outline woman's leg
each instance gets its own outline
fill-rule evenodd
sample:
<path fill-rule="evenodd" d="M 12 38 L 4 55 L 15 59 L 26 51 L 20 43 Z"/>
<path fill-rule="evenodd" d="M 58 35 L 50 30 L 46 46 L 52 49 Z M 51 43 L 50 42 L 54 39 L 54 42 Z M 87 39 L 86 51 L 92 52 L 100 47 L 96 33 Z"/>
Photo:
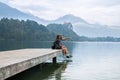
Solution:
<path fill-rule="evenodd" d="M 64 54 L 68 54 L 68 49 L 64 46 L 62 46 L 62 50 Z"/>
<path fill-rule="evenodd" d="M 68 49 L 64 46 L 62 46 L 63 55 L 64 54 L 65 54 L 67 58 L 73 57 L 68 53 Z"/>

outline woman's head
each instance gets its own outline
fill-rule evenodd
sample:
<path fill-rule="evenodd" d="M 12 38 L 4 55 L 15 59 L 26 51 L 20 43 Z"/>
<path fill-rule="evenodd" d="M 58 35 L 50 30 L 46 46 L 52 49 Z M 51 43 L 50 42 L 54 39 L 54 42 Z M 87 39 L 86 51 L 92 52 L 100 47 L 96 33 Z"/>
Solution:
<path fill-rule="evenodd" d="M 62 40 L 62 35 L 58 35 L 57 34 L 56 39 L 58 39 Z"/>

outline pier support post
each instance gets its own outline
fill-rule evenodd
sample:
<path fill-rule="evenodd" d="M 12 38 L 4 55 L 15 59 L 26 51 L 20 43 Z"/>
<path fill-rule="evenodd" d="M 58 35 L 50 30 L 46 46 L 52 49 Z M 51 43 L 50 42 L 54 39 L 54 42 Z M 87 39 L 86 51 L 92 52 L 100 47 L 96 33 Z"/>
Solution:
<path fill-rule="evenodd" d="M 53 59 L 53 63 L 57 63 L 57 57 L 54 57 Z"/>
<path fill-rule="evenodd" d="M 4 80 L 4 76 L 3 69 L 1 67 L 0 74 L 0 80 Z"/>

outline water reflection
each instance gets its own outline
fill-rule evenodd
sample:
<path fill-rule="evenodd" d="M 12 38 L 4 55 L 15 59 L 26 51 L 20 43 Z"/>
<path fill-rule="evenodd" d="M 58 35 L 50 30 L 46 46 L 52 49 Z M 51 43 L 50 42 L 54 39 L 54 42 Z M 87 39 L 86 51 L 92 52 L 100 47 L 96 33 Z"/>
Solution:
<path fill-rule="evenodd" d="M 13 50 L 19 49 L 32 48 L 51 48 L 51 47 L 53 43 L 53 41 L 0 41 L 0 51 Z M 74 47 L 74 43 L 68 42 L 63 42 L 63 43 L 67 48 L 68 46 L 69 51 L 71 52 Z"/>
<path fill-rule="evenodd" d="M 61 77 L 61 73 L 64 72 L 67 66 L 67 62 L 62 62 L 64 63 L 51 64 L 53 63 L 45 63 L 34 67 L 30 69 L 16 75 L 10 78 L 6 79 L 7 80 L 62 80 Z"/>
<path fill-rule="evenodd" d="M 65 73 L 61 74 L 64 76 L 62 78 L 65 80 L 119 80 L 120 78 L 120 74 L 119 69 L 120 71 L 120 62 L 119 64 L 120 58 L 120 43 L 110 43 L 104 42 L 106 43 L 101 43 L 93 42 L 95 43 L 85 42 L 74 42 L 74 47 L 72 51 L 73 57 L 73 62 L 67 65 L 67 67 Z"/>
<path fill-rule="evenodd" d="M 33 42 L 25 41 L 0 41 L 0 51 L 13 50 L 19 49 L 32 48 L 50 48 L 52 44 L 52 42 L 44 41 L 40 42 L 42 41 L 31 41 Z"/>

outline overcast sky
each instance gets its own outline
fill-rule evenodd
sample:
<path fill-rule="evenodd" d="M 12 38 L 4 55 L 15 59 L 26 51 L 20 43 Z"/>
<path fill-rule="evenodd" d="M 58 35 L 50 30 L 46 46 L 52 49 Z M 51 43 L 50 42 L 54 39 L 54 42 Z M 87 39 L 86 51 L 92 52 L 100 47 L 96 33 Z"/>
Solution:
<path fill-rule="evenodd" d="M 120 0 L 2 0 L 2 2 L 6 3 L 11 6 L 25 12 L 30 13 L 41 18 L 48 19 L 48 20 L 52 20 L 64 15 L 68 14 L 72 14 L 76 16 L 78 16 L 82 18 L 91 23 L 99 23 L 105 25 L 116 25 L 120 26 Z"/>

